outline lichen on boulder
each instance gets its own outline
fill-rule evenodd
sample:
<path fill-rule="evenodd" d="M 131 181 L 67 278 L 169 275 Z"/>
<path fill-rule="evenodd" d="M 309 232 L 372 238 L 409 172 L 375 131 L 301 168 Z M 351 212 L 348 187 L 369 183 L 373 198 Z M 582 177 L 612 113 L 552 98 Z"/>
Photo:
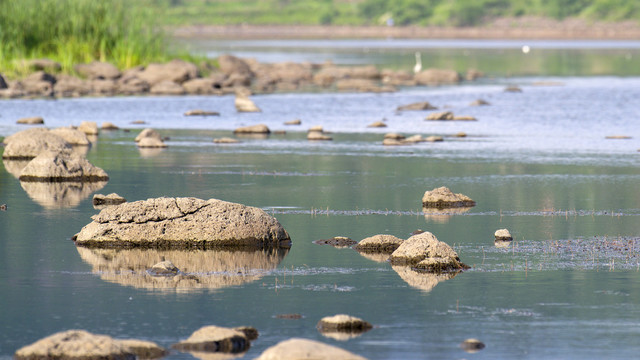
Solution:
<path fill-rule="evenodd" d="M 458 207 L 471 207 L 476 205 L 476 202 L 467 196 L 462 194 L 454 194 L 451 190 L 446 187 L 439 187 L 425 192 L 422 199 L 423 207 L 440 209 Z"/>
<path fill-rule="evenodd" d="M 92 217 L 93 222 L 85 226 L 73 239 L 77 245 L 102 248 L 114 247 L 127 248 L 134 247 L 157 248 L 249 248 L 255 249 L 266 248 L 290 247 L 291 241 L 289 235 L 276 219 L 266 213 L 261 209 L 215 199 L 205 200 L 194 198 L 169 198 L 164 197 L 126 203 L 103 209 L 100 213 Z"/>
<path fill-rule="evenodd" d="M 409 266 L 417 270 L 432 273 L 454 272 L 464 270 L 469 268 L 469 266 L 461 262 L 456 252 L 447 244 L 438 240 L 431 232 L 425 232 L 420 234 L 412 236 L 401 244 L 391 255 L 390 260 L 392 265 L 400 265 Z"/>

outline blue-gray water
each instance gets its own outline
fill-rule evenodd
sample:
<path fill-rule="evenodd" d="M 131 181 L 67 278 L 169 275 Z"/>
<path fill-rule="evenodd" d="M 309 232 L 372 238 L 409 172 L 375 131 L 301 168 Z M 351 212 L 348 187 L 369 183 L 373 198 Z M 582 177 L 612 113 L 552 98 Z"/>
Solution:
<path fill-rule="evenodd" d="M 0 201 L 9 207 L 0 213 L 0 359 L 9 359 L 16 349 L 58 331 L 79 328 L 120 338 L 135 337 L 170 346 L 204 325 L 255 326 L 261 334 L 244 357 L 254 358 L 268 347 L 291 337 L 311 338 L 346 349 L 371 359 L 442 358 L 528 358 L 533 359 L 634 358 L 640 349 L 640 271 L 640 176 L 639 77 L 523 77 L 493 80 L 453 87 L 403 89 L 394 94 L 277 94 L 252 97 L 264 112 L 257 114 L 236 114 L 232 97 L 149 97 L 48 100 L 9 100 L 0 102 L 0 137 L 22 129 L 14 121 L 23 116 L 43 116 L 48 127 L 76 125 L 85 120 L 110 121 L 131 131 L 102 132 L 86 157 L 109 173 L 110 181 L 101 188 L 86 190 L 28 186 L 0 166 Z M 292 236 L 293 246 L 287 254 L 232 254 L 219 252 L 173 253 L 78 250 L 69 239 L 92 219 L 91 195 L 116 192 L 131 201 L 162 196 L 189 196 L 221 199 L 259 207 L 275 215 Z M 342 235 L 357 240 L 383 233 L 406 238 L 416 229 L 428 230 L 452 246 L 472 269 L 449 280 L 422 275 L 364 257 L 352 250 L 316 245 L 312 241 Z M 423 193 L 441 185 L 474 198 L 478 205 L 460 214 L 425 214 L 420 206 Z M 375 328 L 359 337 L 344 341 L 323 337 L 314 327 L 320 318 L 342 312 L 373 322 Z M 203 278 L 199 285 L 174 287 L 144 277 L 145 260 L 165 256 Z M 395 112 L 397 106 L 425 100 L 443 109 L 478 118 L 476 122 L 424 122 L 427 112 Z M 230 135 L 235 126 L 263 123 L 288 133 L 261 139 L 244 138 L 238 145 L 215 145 L 211 139 Z M 383 133 L 392 132 L 443 136 L 446 141 L 391 148 L 381 146 Z M 170 138 L 166 150 L 147 152 L 137 150 L 132 138 L 144 127 L 153 127 Z M 306 128 L 321 124 L 335 140 L 312 144 L 305 139 Z M 457 344 L 470 337 L 481 339 L 488 347 L 474 355 L 463 352 Z M 493 232 L 508 227 L 515 240 L 507 249 L 494 246 Z M 221 112 L 220 117 L 183 117 L 184 111 L 197 108 Z M 365 126 L 384 117 L 389 127 L 375 130 Z M 513 82 L 523 88 L 523 93 L 506 93 L 502 89 Z M 471 108 L 468 104 L 480 97 L 492 103 L 488 106 Z M 301 320 L 278 319 L 276 314 L 301 313 Z M 168 359 L 189 359 L 191 355 L 173 352 Z M 302 126 L 284 126 L 285 121 L 301 118 Z M 609 135 L 631 136 L 625 140 L 604 139 Z M 145 120 L 148 125 L 130 125 L 133 120 Z M 553 86 L 537 86 L 540 81 L 557 83 Z M 467 138 L 450 137 L 463 130 Z"/>

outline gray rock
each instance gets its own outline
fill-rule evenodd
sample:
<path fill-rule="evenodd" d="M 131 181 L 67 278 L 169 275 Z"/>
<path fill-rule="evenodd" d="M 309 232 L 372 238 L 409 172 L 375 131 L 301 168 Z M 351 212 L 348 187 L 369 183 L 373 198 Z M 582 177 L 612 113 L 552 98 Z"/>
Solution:
<path fill-rule="evenodd" d="M 441 188 L 436 188 L 430 191 L 426 191 L 422 199 L 423 207 L 445 209 L 443 208 L 462 207 L 471 207 L 476 205 L 475 201 L 463 194 L 454 194 L 451 190 L 446 187 L 439 187 Z"/>
<path fill-rule="evenodd" d="M 175 344 L 171 347 L 181 351 L 211 352 L 234 353 L 240 353 L 248 350 L 250 346 L 250 342 L 243 332 L 229 328 L 214 326 L 206 326 L 194 332 L 188 339 Z"/>
<path fill-rule="evenodd" d="M 46 150 L 42 152 L 27 164 L 23 170 L 19 178 L 22 181 L 41 181 L 48 182 L 71 181 L 90 182 L 105 181 L 109 179 L 105 171 L 91 164 L 88 160 L 69 149 L 63 149 L 58 151 Z"/>
<path fill-rule="evenodd" d="M 100 79 L 103 80 L 114 80 L 122 76 L 122 74 L 117 67 L 110 63 L 106 62 L 101 62 L 95 61 L 88 64 L 78 64 L 73 68 L 81 75 L 92 80 Z"/>
<path fill-rule="evenodd" d="M 276 219 L 257 208 L 215 199 L 205 200 L 193 198 L 155 198 L 142 201 L 129 202 L 113 207 L 108 207 L 92 217 L 93 222 L 85 226 L 74 238 L 77 245 L 91 247 L 140 247 L 163 248 L 267 248 L 290 247 L 291 243 L 289 235 Z"/>
<path fill-rule="evenodd" d="M 433 105 L 426 101 L 424 102 L 419 102 L 401 106 L 397 107 L 397 111 L 415 111 L 430 110 L 434 110 L 438 108 L 434 106 Z"/>
<path fill-rule="evenodd" d="M 136 355 L 129 348 L 125 346 L 119 341 L 104 335 L 95 335 L 83 330 L 68 330 L 51 335 L 34 343 L 17 350 L 14 355 L 14 359 L 19 360 L 73 359 L 76 360 L 101 360 L 105 359 L 120 360 L 136 360 Z"/>
<path fill-rule="evenodd" d="M 191 79 L 194 79 L 198 77 L 198 69 L 194 64 L 176 59 L 164 64 L 151 63 L 145 69 L 137 74 L 137 77 L 143 80 L 153 87 L 155 85 L 165 81 L 175 82 L 173 83 L 181 84 Z"/>
<path fill-rule="evenodd" d="M 272 132 L 270 130 L 266 125 L 262 124 L 258 124 L 256 125 L 255 125 L 243 127 L 238 128 L 234 130 L 234 134 L 268 134 Z"/>
<path fill-rule="evenodd" d="M 218 62 L 221 71 L 227 75 L 236 74 L 252 75 L 253 73 L 249 65 L 244 60 L 239 58 L 232 55 L 225 54 L 218 57 Z"/>
<path fill-rule="evenodd" d="M 58 151 L 64 149 L 71 149 L 71 145 L 59 136 L 52 133 L 47 129 L 43 128 L 34 128 L 22 131 L 5 138 L 3 143 L 7 144 L 2 155 L 3 159 L 21 160 L 32 159 L 39 155 L 42 152 L 46 150 Z"/>
<path fill-rule="evenodd" d="M 97 96 L 111 96 L 115 95 L 118 91 L 118 86 L 116 80 L 100 79 L 96 79 L 92 80 L 88 80 L 91 87 L 92 93 Z"/>
<path fill-rule="evenodd" d="M 359 252 L 370 253 L 381 253 L 390 254 L 394 252 L 404 241 L 404 240 L 392 235 L 380 234 L 363 239 L 353 248 Z"/>
<path fill-rule="evenodd" d="M 312 340 L 297 338 L 286 340 L 266 349 L 256 360 L 365 360 L 367 359 L 342 349 L 316 341 Z"/>
<path fill-rule="evenodd" d="M 207 95 L 218 94 L 222 94 L 222 85 L 214 79 L 210 78 L 199 78 L 195 79 L 191 79 L 183 83 L 182 86 L 188 94 L 198 94 Z"/>
<path fill-rule="evenodd" d="M 91 83 L 73 76 L 65 75 L 63 74 L 58 76 L 57 80 L 53 87 L 54 95 L 60 97 L 77 97 L 89 95 L 93 90 Z"/>
<path fill-rule="evenodd" d="M 447 244 L 438 240 L 431 232 L 425 232 L 420 234 L 412 236 L 401 244 L 391 255 L 390 260 L 392 265 L 398 265 L 409 266 L 417 270 L 431 273 L 456 272 L 470 268 L 461 262 L 456 252 Z"/>

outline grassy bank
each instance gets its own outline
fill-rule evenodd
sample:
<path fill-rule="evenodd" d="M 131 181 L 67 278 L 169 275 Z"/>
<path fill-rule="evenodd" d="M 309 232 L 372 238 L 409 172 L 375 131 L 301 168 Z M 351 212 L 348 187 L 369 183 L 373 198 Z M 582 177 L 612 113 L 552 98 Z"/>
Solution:
<path fill-rule="evenodd" d="M 397 25 L 444 26 L 480 26 L 498 18 L 528 16 L 545 17 L 560 20 L 567 18 L 579 18 L 591 21 L 612 21 L 635 20 L 640 22 L 640 2 L 624 0 L 295 0 L 239 0 L 235 1 L 221 0 L 138 0 L 158 10 L 159 17 L 165 25 L 237 25 L 241 24 L 260 25 L 374 25 L 385 24 L 390 18 Z"/>
<path fill-rule="evenodd" d="M 0 66 L 3 73 L 25 73 L 23 59 L 38 58 L 48 58 L 62 63 L 63 71 L 71 72 L 74 64 L 96 60 L 112 62 L 122 69 L 154 61 L 160 61 L 167 58 L 165 37 L 156 24 L 153 13 L 126 0 L 0 0 Z"/>

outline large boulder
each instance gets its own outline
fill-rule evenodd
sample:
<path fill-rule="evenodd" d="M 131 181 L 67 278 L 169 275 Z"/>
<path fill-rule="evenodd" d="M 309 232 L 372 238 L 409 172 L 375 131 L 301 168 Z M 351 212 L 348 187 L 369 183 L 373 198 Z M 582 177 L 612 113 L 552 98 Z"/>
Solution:
<path fill-rule="evenodd" d="M 432 69 L 427 69 L 415 75 L 414 77 L 416 81 L 419 85 L 424 85 L 433 86 L 459 83 L 462 79 L 459 73 L 453 70 L 439 69 L 430 68 Z"/>
<path fill-rule="evenodd" d="M 69 149 L 56 150 L 58 151 L 45 150 L 27 164 L 23 170 L 19 178 L 22 181 L 42 181 L 49 182 L 72 181 L 88 182 L 105 181 L 109 179 L 107 174 L 104 170 L 91 164 L 86 158 Z"/>
<path fill-rule="evenodd" d="M 209 352 L 240 353 L 248 350 L 250 346 L 250 342 L 244 333 L 234 329 L 215 326 L 206 326 L 194 332 L 188 339 L 187 339 L 171 346 L 174 348 L 181 351 Z"/>
<path fill-rule="evenodd" d="M 88 64 L 77 64 L 74 68 L 79 74 L 87 78 L 94 80 L 98 79 L 107 80 L 114 80 L 118 78 L 122 75 L 118 68 L 112 64 L 107 62 L 101 62 L 95 61 Z"/>
<path fill-rule="evenodd" d="M 70 127 L 61 127 L 54 129 L 50 130 L 50 132 L 61 137 L 67 142 L 72 145 L 77 146 L 90 146 L 91 144 L 88 138 L 86 133 L 77 129 Z"/>
<path fill-rule="evenodd" d="M 96 335 L 83 330 L 69 330 L 51 335 L 34 343 L 21 348 L 16 351 L 14 355 L 14 359 L 19 360 L 37 360 L 60 359 L 87 360 L 101 360 L 105 359 L 118 360 L 135 360 L 136 356 L 129 348 L 123 345 L 120 341 L 105 335 Z"/>
<path fill-rule="evenodd" d="M 104 209 L 98 214 L 92 217 L 93 222 L 87 225 L 73 238 L 77 245 L 91 247 L 142 247 L 165 248 L 268 248 L 289 247 L 291 243 L 289 235 L 279 222 L 261 209 L 215 199 L 205 200 L 193 198 L 168 198 L 164 197 L 126 203 Z"/>
<path fill-rule="evenodd" d="M 358 244 L 354 246 L 354 249 L 360 252 L 369 253 L 383 253 L 390 254 L 394 252 L 404 241 L 404 240 L 392 235 L 380 234 L 374 236 L 363 239 Z"/>
<path fill-rule="evenodd" d="M 439 187 L 425 192 L 422 199 L 423 207 L 430 208 L 436 208 L 441 209 L 459 207 L 471 207 L 476 205 L 475 201 L 463 194 L 454 194 L 451 190 L 446 187 Z"/>
<path fill-rule="evenodd" d="M 312 340 L 297 338 L 293 338 L 281 342 L 265 350 L 256 360 L 366 360 L 366 358 L 357 355 L 343 349 Z"/>
<path fill-rule="evenodd" d="M 234 131 L 234 134 L 268 134 L 271 132 L 270 130 L 266 125 L 262 124 L 257 124 L 255 125 L 254 125 L 243 127 L 236 128 Z"/>
<path fill-rule="evenodd" d="M 22 160 L 33 159 L 41 153 L 46 150 L 56 151 L 64 149 L 70 149 L 72 146 L 61 137 L 52 133 L 48 129 L 42 128 L 34 128 L 25 130 L 12 135 L 4 139 L 4 143 L 7 144 L 2 155 L 2 159 Z"/>
<path fill-rule="evenodd" d="M 456 272 L 470 268 L 461 262 L 456 252 L 447 244 L 438 240 L 431 232 L 424 232 L 420 234 L 412 236 L 401 244 L 391 255 L 390 260 L 392 265 L 399 265 L 408 266 L 421 271 L 432 273 L 437 273 Z"/>

